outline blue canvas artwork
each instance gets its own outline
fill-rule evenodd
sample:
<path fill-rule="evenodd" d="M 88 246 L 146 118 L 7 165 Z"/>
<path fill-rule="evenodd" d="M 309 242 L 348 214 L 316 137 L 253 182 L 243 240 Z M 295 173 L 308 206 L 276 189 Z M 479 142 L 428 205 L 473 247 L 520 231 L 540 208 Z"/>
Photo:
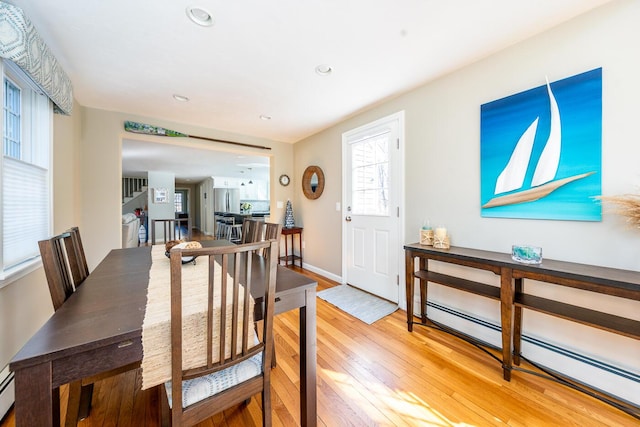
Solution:
<path fill-rule="evenodd" d="M 482 105 L 481 114 L 481 216 L 488 217 L 594 221 L 600 221 L 602 217 L 601 203 L 596 198 L 601 192 L 602 88 L 602 69 L 598 68 L 584 73 L 550 83 Z"/>

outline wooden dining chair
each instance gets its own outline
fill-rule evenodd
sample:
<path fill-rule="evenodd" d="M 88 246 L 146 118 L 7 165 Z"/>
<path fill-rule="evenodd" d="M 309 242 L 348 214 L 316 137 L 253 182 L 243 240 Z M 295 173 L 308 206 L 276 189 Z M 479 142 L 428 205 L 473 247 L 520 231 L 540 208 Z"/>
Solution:
<path fill-rule="evenodd" d="M 71 240 L 71 233 L 68 231 L 51 238 L 44 240 L 38 242 L 40 253 L 53 305 L 54 311 L 58 310 L 68 298 L 72 295 L 75 290 L 74 280 L 68 259 L 68 254 L 73 252 L 73 243 L 65 244 L 65 240 Z M 68 252 L 68 245 L 72 249 Z"/>
<path fill-rule="evenodd" d="M 171 381 L 159 386 L 161 404 L 160 417 L 161 425 L 183 426 L 196 424 L 234 405 L 247 402 L 256 394 L 261 393 L 263 426 L 271 426 L 271 395 L 270 390 L 271 358 L 273 351 L 273 324 L 277 262 L 276 257 L 277 241 L 271 240 L 263 242 L 217 247 L 194 249 L 173 248 L 170 253 L 171 289 Z M 206 263 L 209 269 L 207 291 L 199 297 L 205 299 L 207 307 L 202 319 L 206 319 L 204 342 L 200 354 L 190 354 L 190 360 L 202 360 L 187 369 L 183 368 L 183 330 L 183 298 L 193 299 L 193 295 L 188 294 L 189 287 L 182 288 L 182 257 L 198 256 L 198 263 Z M 265 281 L 256 282 L 252 273 L 254 267 L 265 269 Z M 270 251 L 272 256 L 268 259 L 255 256 L 254 251 L 259 249 Z M 256 324 L 261 319 L 261 333 L 256 333 Z M 255 299 L 255 308 L 250 304 L 252 295 Z M 216 269 L 220 272 L 216 280 Z M 190 352 L 197 351 L 190 346 Z M 253 265 L 262 262 L 266 265 Z"/>
<path fill-rule="evenodd" d="M 58 235 L 38 242 L 42 261 L 53 305 L 55 311 L 61 308 L 66 300 L 76 291 L 89 275 L 86 259 L 78 227 L 74 227 Z M 67 410 L 65 418 L 65 426 L 69 427 L 77 425 L 78 420 L 86 418 L 89 414 L 93 392 L 93 384 L 97 381 L 136 368 L 135 364 L 127 366 L 92 377 L 69 383 Z M 59 390 L 56 397 L 59 403 Z"/>

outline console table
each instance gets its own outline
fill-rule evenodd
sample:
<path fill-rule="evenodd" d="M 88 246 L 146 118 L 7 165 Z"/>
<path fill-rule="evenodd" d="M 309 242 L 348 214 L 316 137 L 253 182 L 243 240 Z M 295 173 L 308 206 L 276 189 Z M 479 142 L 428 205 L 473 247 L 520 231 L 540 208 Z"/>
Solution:
<path fill-rule="evenodd" d="M 503 378 L 509 382 L 514 364 L 520 365 L 522 322 L 522 309 L 529 309 L 636 339 L 640 339 L 640 321 L 630 319 L 524 293 L 523 278 L 632 300 L 640 301 L 640 272 L 544 259 L 541 264 L 525 264 L 512 261 L 510 254 L 458 247 L 439 249 L 415 243 L 405 245 L 406 289 L 408 330 L 412 332 L 414 324 L 427 325 L 426 309 L 428 282 L 431 282 L 500 301 Z M 499 287 L 435 272 L 429 269 L 429 260 L 437 261 L 490 271 L 501 277 Z M 414 285 L 416 278 L 420 285 L 420 322 L 415 322 L 413 314 Z"/>
<path fill-rule="evenodd" d="M 279 260 L 285 262 L 285 266 L 289 266 L 290 261 L 293 266 L 298 259 L 301 269 L 303 262 L 302 253 L 302 235 L 303 227 L 283 227 L 281 233 L 284 237 L 285 245 L 285 255 L 280 257 Z M 294 238 L 297 234 L 298 238 L 299 244 L 299 256 L 295 255 L 294 248 Z M 289 253 L 289 247 L 288 245 L 289 235 L 291 239 L 291 256 Z"/>

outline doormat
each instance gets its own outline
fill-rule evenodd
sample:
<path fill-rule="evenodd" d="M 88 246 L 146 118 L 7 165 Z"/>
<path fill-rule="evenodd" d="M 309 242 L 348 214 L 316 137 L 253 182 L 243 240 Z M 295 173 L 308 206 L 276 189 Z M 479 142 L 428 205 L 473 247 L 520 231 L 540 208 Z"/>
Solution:
<path fill-rule="evenodd" d="M 371 324 L 380 319 L 398 310 L 398 305 L 348 285 L 340 285 L 318 292 L 317 296 L 340 309 L 368 324 Z"/>

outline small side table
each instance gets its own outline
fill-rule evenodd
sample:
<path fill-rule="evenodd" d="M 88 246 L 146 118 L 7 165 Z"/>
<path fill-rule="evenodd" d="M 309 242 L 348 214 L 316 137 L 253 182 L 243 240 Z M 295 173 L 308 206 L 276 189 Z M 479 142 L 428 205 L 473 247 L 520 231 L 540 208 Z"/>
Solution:
<path fill-rule="evenodd" d="M 290 263 L 295 266 L 295 261 L 299 260 L 301 269 L 303 264 L 302 251 L 302 235 L 303 227 L 282 227 L 282 235 L 284 236 L 285 244 L 285 255 L 280 257 L 279 256 L 279 261 L 284 261 L 286 267 Z M 298 235 L 300 254 L 299 256 L 295 255 L 294 248 L 294 235 Z M 288 244 L 289 236 L 291 236 L 291 255 L 289 255 L 289 248 Z"/>

